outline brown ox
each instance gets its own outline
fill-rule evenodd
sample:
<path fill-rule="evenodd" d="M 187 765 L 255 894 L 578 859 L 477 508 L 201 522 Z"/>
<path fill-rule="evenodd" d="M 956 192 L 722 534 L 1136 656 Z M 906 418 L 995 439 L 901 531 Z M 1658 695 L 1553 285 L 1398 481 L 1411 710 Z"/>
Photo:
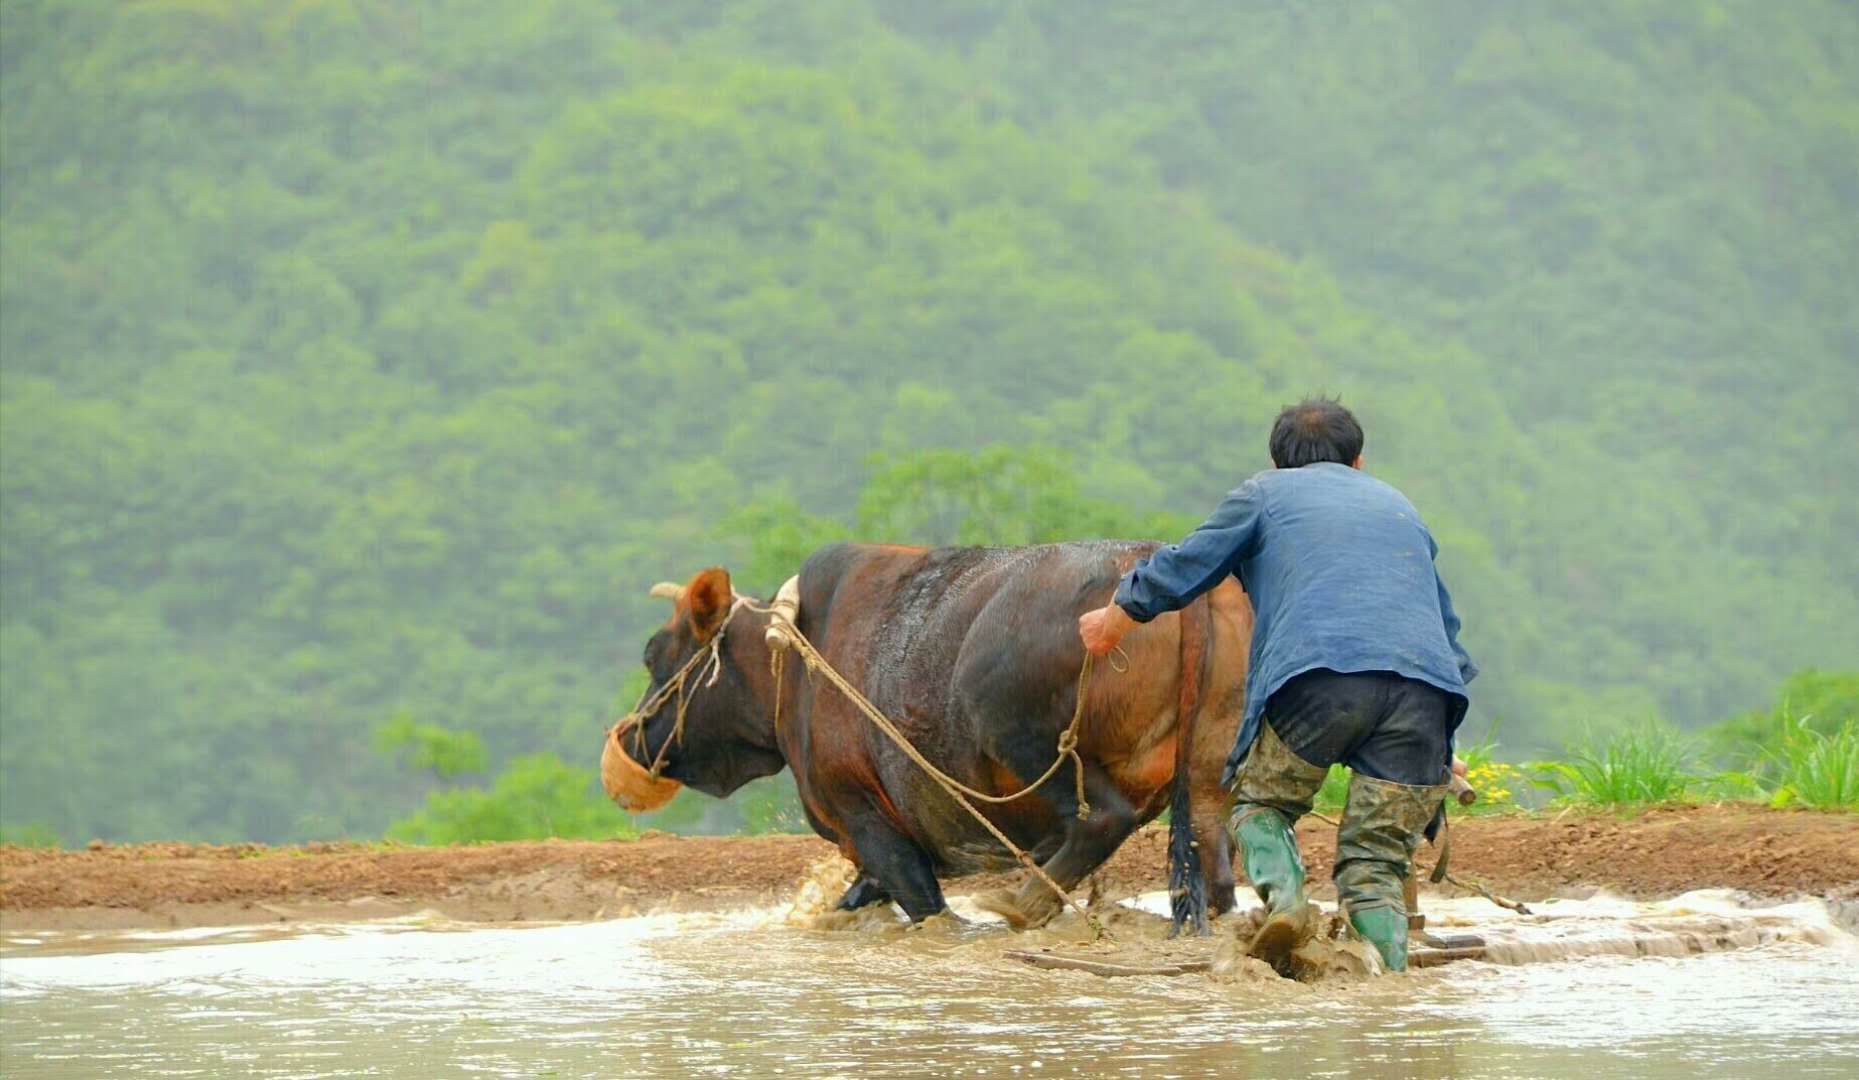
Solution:
<path fill-rule="evenodd" d="M 939 878 L 1011 867 L 1010 853 L 830 684 L 791 661 L 777 687 L 765 634 L 770 617 L 737 603 L 726 571 L 710 568 L 679 587 L 654 589 L 675 599 L 675 613 L 647 644 L 643 658 L 663 703 L 639 723 L 621 722 L 606 740 L 602 771 L 610 796 L 630 810 L 653 809 L 684 784 L 720 798 L 789 764 L 809 823 L 859 867 L 859 877 L 840 902 L 844 909 L 894 899 L 914 921 L 945 910 Z M 798 578 L 798 629 L 939 768 L 975 789 L 1001 794 L 1018 790 L 1054 764 L 1059 734 L 1071 723 L 1083 654 L 1075 626 L 1080 613 L 1104 603 L 1120 578 L 1154 543 L 1094 542 L 1005 549 L 833 545 L 811 556 Z M 1233 870 L 1219 778 L 1240 719 L 1251 625 L 1250 602 L 1231 581 L 1180 614 L 1163 616 L 1126 637 L 1127 669 L 1094 665 L 1078 745 L 1089 813 L 1080 819 L 1071 760 L 1032 795 L 982 811 L 1063 886 L 1072 888 L 1103 863 L 1131 832 L 1172 804 L 1171 881 L 1176 923 L 1205 933 L 1208 905 L 1221 912 L 1233 903 Z M 1056 913 L 1058 901 L 1043 884 L 1030 879 L 1017 895 L 994 903 L 1017 926 L 1036 924 Z"/>

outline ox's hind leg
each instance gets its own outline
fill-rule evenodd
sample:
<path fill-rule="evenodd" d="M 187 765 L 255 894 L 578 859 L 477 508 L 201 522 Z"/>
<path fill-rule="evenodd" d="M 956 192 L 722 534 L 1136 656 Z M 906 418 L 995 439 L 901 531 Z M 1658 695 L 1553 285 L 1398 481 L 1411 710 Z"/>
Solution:
<path fill-rule="evenodd" d="M 1080 819 L 1073 762 L 1060 770 L 1037 795 L 1049 801 L 1063 824 L 1063 839 L 1054 853 L 1040 865 L 1047 875 L 1064 889 L 1071 890 L 1100 867 L 1138 826 L 1139 813 L 1096 764 L 1087 763 L 1084 772 L 1088 813 Z M 1060 912 L 1064 902 L 1046 883 L 1035 876 L 1024 882 L 1012 896 L 992 895 L 978 899 L 982 907 L 1004 916 L 1016 930 L 1041 925 Z M 1049 757 L 1024 775 L 1038 776 L 1050 761 Z M 1031 762 L 1009 766 L 1018 773 Z"/>
<path fill-rule="evenodd" d="M 895 900 L 914 924 L 942 912 L 947 906 L 929 854 L 914 841 L 893 829 L 873 812 L 850 830 L 864 874 L 848 893 L 841 906 L 850 907 L 855 894 L 869 882 L 870 903 L 882 898 Z"/>

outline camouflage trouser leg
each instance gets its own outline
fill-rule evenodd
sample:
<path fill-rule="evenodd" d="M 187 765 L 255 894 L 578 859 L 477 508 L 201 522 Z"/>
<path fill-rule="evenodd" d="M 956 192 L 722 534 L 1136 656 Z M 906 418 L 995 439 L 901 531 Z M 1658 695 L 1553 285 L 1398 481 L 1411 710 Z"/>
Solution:
<path fill-rule="evenodd" d="M 1268 722 L 1262 722 L 1258 736 L 1237 773 L 1234 786 L 1235 802 L 1229 823 L 1236 832 L 1247 818 L 1265 811 L 1276 811 L 1288 828 L 1311 810 L 1314 800 L 1328 773 L 1327 767 L 1314 765 L 1302 759 L 1281 740 Z"/>
<path fill-rule="evenodd" d="M 1289 974 L 1291 953 L 1317 928 L 1306 890 L 1307 877 L 1292 825 L 1309 810 L 1328 770 L 1303 760 L 1285 745 L 1268 723 L 1262 729 L 1236 779 L 1237 802 L 1232 815 L 1233 836 L 1241 851 L 1246 876 L 1265 905 L 1265 919 L 1247 946 L 1248 954 L 1270 964 L 1282 974 Z"/>
<path fill-rule="evenodd" d="M 1334 876 L 1341 904 L 1350 913 L 1385 906 L 1405 917 L 1404 885 L 1427 824 L 1442 804 L 1447 785 L 1411 786 L 1373 779 L 1356 772 L 1352 777 L 1339 835 Z"/>

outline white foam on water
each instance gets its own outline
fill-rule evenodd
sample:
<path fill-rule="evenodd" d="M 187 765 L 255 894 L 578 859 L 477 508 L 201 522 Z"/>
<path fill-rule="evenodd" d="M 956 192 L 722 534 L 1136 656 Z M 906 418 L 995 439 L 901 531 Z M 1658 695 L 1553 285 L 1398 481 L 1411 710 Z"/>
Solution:
<path fill-rule="evenodd" d="M 1765 905 L 1726 891 L 1704 891 L 1653 904 L 1606 896 L 1546 903 L 1524 918 L 1477 899 L 1426 899 L 1429 928 L 1555 943 L 1683 931 L 1702 922 L 1758 928 L 1760 945 L 1703 955 L 1570 958 L 1512 966 L 1472 962 L 1294 997 L 1194 976 L 1113 979 L 1024 968 L 1000 953 L 1025 941 L 1061 942 L 1077 928 L 1060 925 L 1039 938 L 980 924 L 907 929 L 897 916 L 866 918 L 837 933 L 792 927 L 787 905 L 716 914 L 652 914 L 597 923 L 485 927 L 429 919 L 319 927 L 261 940 L 213 931 L 121 935 L 125 951 L 108 951 L 107 936 L 89 935 L 89 953 L 59 953 L 61 934 L 0 960 L 1 1021 L 10 1077 L 167 1070 L 293 1075 L 339 1072 L 681 1075 L 695 1072 L 814 1075 L 891 1071 L 1001 1075 L 1038 1057 L 1043 1075 L 1255 1072 L 1593 1076 L 1602 1062 L 1645 1075 L 1741 1072 L 1778 1060 L 1804 1076 L 1859 1061 L 1859 994 L 1852 991 L 1856 942 L 1817 900 Z M 1151 892 L 1127 906 L 1160 917 L 1167 896 Z M 1159 922 L 1130 926 L 1130 940 L 1152 933 Z M 982 915 L 957 898 L 955 910 L 979 923 Z"/>

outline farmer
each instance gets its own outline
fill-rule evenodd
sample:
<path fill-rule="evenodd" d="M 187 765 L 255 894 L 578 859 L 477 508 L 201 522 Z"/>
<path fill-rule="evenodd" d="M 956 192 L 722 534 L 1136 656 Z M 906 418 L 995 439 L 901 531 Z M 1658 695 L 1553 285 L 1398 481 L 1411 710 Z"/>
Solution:
<path fill-rule="evenodd" d="M 1274 468 L 1257 474 L 1229 493 L 1209 518 L 1181 543 L 1160 549 L 1125 575 L 1111 603 L 1082 615 L 1078 627 L 1087 652 L 1105 656 L 1135 624 L 1181 608 L 1234 573 L 1250 596 L 1255 612 L 1244 720 L 1223 779 L 1236 795 L 1231 819 L 1248 876 L 1266 906 L 1267 918 L 1248 951 L 1284 971 L 1291 952 L 1317 929 L 1292 826 L 1311 806 L 1330 766 L 1339 762 L 1354 770 L 1339 831 L 1334 880 L 1351 927 L 1379 951 L 1389 971 L 1406 970 L 1408 925 L 1402 888 L 1423 833 L 1442 805 L 1449 777 L 1452 735 L 1468 707 L 1466 686 L 1478 670 L 1457 640 L 1460 623 L 1433 562 L 1438 548 L 1413 505 L 1395 488 L 1361 471 L 1364 435 L 1354 416 L 1336 400 L 1312 399 L 1282 410 L 1268 440 Z"/>

